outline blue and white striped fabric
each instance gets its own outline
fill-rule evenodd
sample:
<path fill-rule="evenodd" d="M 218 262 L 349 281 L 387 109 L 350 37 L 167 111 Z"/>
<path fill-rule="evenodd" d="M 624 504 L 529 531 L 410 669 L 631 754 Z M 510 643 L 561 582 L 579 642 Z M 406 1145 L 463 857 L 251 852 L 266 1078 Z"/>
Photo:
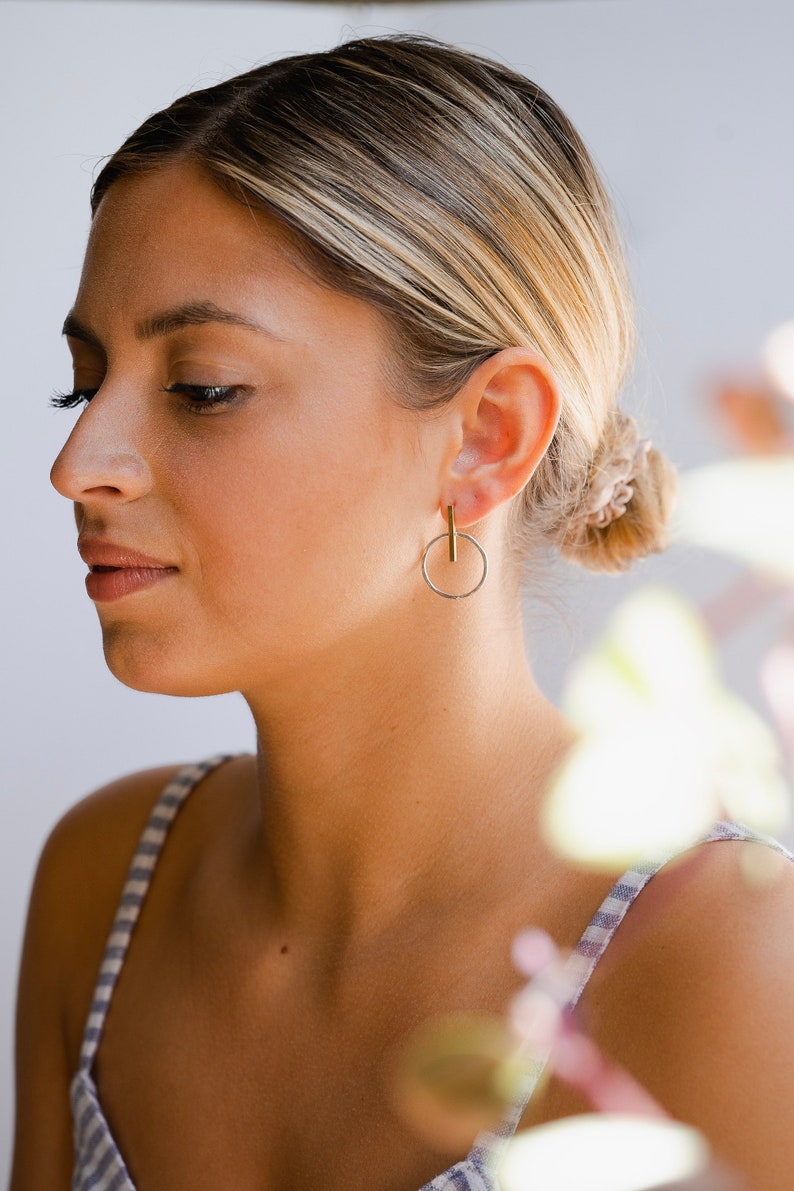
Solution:
<path fill-rule="evenodd" d="M 150 815 L 128 872 L 120 903 L 106 946 L 84 1032 L 78 1069 L 71 1084 L 71 1100 L 75 1146 L 75 1164 L 72 1183 L 73 1191 L 136 1191 L 103 1113 L 92 1072 L 114 988 L 122 967 L 131 936 L 151 880 L 153 871 L 169 828 L 187 795 L 207 773 L 228 759 L 230 755 L 218 755 L 200 763 L 183 767 L 164 789 Z"/>
<path fill-rule="evenodd" d="M 76 1150 L 72 1191 L 137 1191 L 104 1116 L 92 1072 L 111 997 L 158 857 L 170 827 L 185 798 L 205 775 L 232 756 L 224 754 L 182 768 L 165 788 L 152 811 L 131 864 L 118 910 L 105 950 L 83 1038 L 79 1066 L 70 1087 Z M 673 853 L 657 860 L 637 864 L 617 881 L 589 923 L 569 960 L 576 988 L 569 1005 L 575 1006 L 596 966 L 633 901 L 656 872 L 673 857 Z M 495 1170 L 506 1143 L 512 1136 L 533 1093 L 545 1063 L 537 1062 L 527 1077 L 521 1094 L 496 1130 L 481 1134 L 467 1157 L 430 1181 L 419 1191 L 500 1191 Z M 724 821 L 718 823 L 697 842 L 724 840 L 752 840 L 768 845 L 794 862 L 793 854 L 776 840 L 736 823 Z"/>

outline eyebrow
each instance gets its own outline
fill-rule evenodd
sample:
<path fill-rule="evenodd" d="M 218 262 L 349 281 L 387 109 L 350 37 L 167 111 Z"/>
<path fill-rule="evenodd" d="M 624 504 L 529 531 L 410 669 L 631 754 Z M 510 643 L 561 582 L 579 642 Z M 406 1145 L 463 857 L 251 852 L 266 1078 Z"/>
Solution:
<path fill-rule="evenodd" d="M 248 328 L 276 339 L 282 338 L 268 328 L 232 311 L 226 310 L 209 301 L 195 301 L 167 309 L 135 323 L 135 336 L 140 340 L 147 340 L 170 334 L 184 327 L 212 323 L 220 323 Z M 71 310 L 63 323 L 62 334 L 85 342 L 103 351 L 104 347 L 96 334 L 77 319 Z"/>

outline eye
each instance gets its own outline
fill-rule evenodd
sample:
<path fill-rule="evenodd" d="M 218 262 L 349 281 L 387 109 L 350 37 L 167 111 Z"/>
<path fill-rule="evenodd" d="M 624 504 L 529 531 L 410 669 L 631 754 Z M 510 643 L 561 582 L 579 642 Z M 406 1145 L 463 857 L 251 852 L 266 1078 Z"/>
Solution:
<path fill-rule="evenodd" d="M 238 398 L 244 391 L 241 386 L 203 386 L 178 383 L 160 390 L 167 393 L 184 394 L 187 398 L 186 405 L 192 412 L 201 414 L 207 412 L 212 408 L 232 402 Z"/>
<path fill-rule="evenodd" d="M 202 386 L 179 383 L 166 388 L 161 388 L 162 393 L 185 394 L 187 407 L 194 413 L 206 413 L 210 408 L 234 401 L 244 390 L 239 386 Z M 66 393 L 54 392 L 48 401 L 53 408 L 68 409 L 83 404 L 88 404 L 98 391 L 98 389 L 78 389 Z"/>
<path fill-rule="evenodd" d="M 98 389 L 78 389 L 68 393 L 64 393 L 54 392 L 49 399 L 49 404 L 54 408 L 64 409 L 73 408 L 81 404 L 87 404 L 96 393 Z"/>

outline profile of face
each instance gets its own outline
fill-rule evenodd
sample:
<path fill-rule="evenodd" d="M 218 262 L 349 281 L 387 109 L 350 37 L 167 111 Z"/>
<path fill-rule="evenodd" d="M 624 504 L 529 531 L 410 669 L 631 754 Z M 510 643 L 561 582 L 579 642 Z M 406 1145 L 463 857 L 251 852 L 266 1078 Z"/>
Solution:
<path fill-rule="evenodd" d="M 52 469 L 52 482 L 75 506 L 81 552 L 90 564 L 97 543 L 148 556 L 169 569 L 124 595 L 110 578 L 95 579 L 94 592 L 108 665 L 120 680 L 139 689 L 189 696 L 252 689 L 357 638 L 382 632 L 398 611 L 425 596 L 417 562 L 425 542 L 443 529 L 439 514 L 439 481 L 446 442 L 443 424 L 405 409 L 395 400 L 386 377 L 388 327 L 378 309 L 317 282 L 301 267 L 277 221 L 228 197 L 195 164 L 179 163 L 115 183 L 105 195 L 92 225 L 82 276 L 67 332 L 74 361 L 74 389 L 87 391 L 87 401 Z"/>

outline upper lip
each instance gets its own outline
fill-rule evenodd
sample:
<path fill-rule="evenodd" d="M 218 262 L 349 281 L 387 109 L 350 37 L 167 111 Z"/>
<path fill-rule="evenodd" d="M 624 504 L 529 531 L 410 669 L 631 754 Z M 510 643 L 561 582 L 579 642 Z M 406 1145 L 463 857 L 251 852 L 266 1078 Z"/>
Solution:
<path fill-rule="evenodd" d="M 145 554 L 131 547 L 110 542 L 100 538 L 80 537 L 78 541 L 78 552 L 85 563 L 90 567 L 102 566 L 120 568 L 175 569 L 172 564 Z"/>

